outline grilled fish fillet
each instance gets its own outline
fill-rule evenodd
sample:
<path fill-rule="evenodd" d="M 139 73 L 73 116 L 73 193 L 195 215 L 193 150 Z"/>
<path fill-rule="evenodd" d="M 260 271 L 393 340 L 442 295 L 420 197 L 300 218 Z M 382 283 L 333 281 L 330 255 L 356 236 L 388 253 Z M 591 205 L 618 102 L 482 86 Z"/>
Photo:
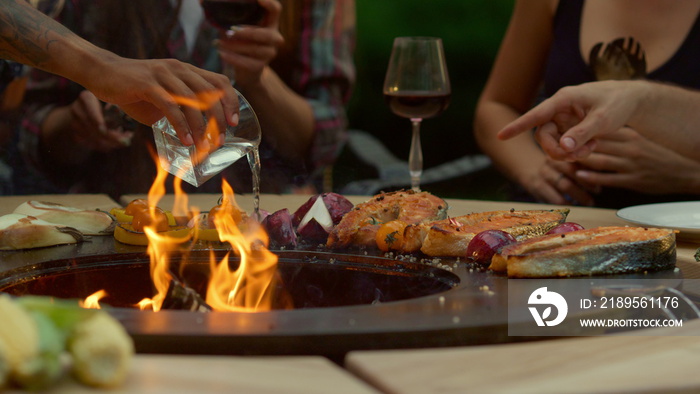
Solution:
<path fill-rule="evenodd" d="M 665 270 L 675 267 L 676 255 L 675 231 L 667 229 L 634 227 L 599 227 L 560 234 L 548 235 L 523 241 L 505 247 L 493 257 L 489 268 L 494 271 L 507 272 L 508 276 L 517 278 L 536 277 L 555 277 L 612 274 Z"/>
<path fill-rule="evenodd" d="M 518 240 L 542 235 L 557 225 L 564 222 L 569 212 L 568 208 L 552 210 L 506 210 L 475 213 L 443 220 L 430 222 L 409 226 L 404 230 L 404 243 L 401 252 L 408 253 L 420 251 L 428 256 L 455 257 L 464 257 L 469 243 L 476 234 L 485 230 L 498 229 L 508 232 Z"/>
<path fill-rule="evenodd" d="M 414 224 L 429 221 L 442 219 L 446 217 L 447 203 L 442 199 L 427 192 L 401 191 L 378 194 L 367 201 L 356 205 L 351 211 L 345 214 L 341 220 L 330 233 L 327 242 L 328 247 L 337 249 L 352 246 L 361 246 L 376 247 L 375 236 L 380 226 L 384 223 L 394 220 L 401 220 L 409 224 Z"/>

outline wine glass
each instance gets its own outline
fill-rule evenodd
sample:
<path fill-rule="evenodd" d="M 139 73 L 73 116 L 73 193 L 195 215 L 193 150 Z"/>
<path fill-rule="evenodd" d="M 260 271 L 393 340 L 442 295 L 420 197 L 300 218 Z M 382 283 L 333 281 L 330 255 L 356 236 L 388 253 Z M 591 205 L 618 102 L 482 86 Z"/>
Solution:
<path fill-rule="evenodd" d="M 394 41 L 391 55 L 384 83 L 383 92 L 385 99 L 393 113 L 402 117 L 409 118 L 412 123 L 412 137 L 409 158 L 409 171 L 411 179 L 411 186 L 414 191 L 420 191 L 420 180 L 422 172 L 423 162 L 422 151 L 420 139 L 420 125 L 422 120 L 438 115 L 448 107 L 451 95 L 451 89 L 441 39 L 432 37 L 397 37 Z"/>
<path fill-rule="evenodd" d="M 237 25 L 256 25 L 260 23 L 265 15 L 265 9 L 259 4 L 257 0 L 201 0 L 201 5 L 204 11 L 205 18 L 215 27 L 228 37 L 234 36 Z M 223 71 L 230 79 L 233 84 L 235 75 L 232 68 L 225 64 Z"/>

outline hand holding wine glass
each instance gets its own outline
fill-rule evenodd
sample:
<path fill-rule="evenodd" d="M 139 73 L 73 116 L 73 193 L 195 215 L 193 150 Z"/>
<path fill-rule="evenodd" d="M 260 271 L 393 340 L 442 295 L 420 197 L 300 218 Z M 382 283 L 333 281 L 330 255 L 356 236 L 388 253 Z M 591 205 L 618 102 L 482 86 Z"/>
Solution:
<path fill-rule="evenodd" d="M 254 87 L 260 80 L 263 71 L 277 55 L 278 48 L 285 42 L 279 30 L 279 21 L 281 10 L 281 4 L 276 0 L 201 0 L 207 21 L 222 31 L 218 44 L 219 53 L 224 65 L 224 73 L 242 89 Z"/>
<path fill-rule="evenodd" d="M 451 95 L 451 90 L 441 38 L 429 37 L 399 37 L 394 40 L 393 47 L 384 83 L 383 93 L 391 111 L 400 116 L 411 119 L 412 125 L 412 139 L 409 157 L 409 170 L 413 190 L 419 191 L 423 164 L 422 150 L 420 140 L 420 125 L 422 120 L 438 115 L 448 107 Z"/>
<path fill-rule="evenodd" d="M 206 18 L 212 25 L 223 31 L 229 31 L 234 27 L 240 25 L 256 25 L 262 20 L 265 14 L 265 9 L 259 4 L 257 0 L 201 0 L 201 5 L 204 10 Z"/>

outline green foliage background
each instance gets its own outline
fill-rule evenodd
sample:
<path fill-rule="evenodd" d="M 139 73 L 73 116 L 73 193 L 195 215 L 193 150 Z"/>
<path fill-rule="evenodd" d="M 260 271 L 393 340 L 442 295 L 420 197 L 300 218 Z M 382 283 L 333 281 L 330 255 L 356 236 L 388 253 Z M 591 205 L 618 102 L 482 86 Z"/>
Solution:
<path fill-rule="evenodd" d="M 357 18 L 357 45 L 355 55 L 357 82 L 349 108 L 350 127 L 367 131 L 379 138 L 398 158 L 407 159 L 410 142 L 410 125 L 408 121 L 391 113 L 385 103 L 382 94 L 383 81 L 394 37 L 401 36 L 434 36 L 442 38 L 452 86 L 452 98 L 449 108 L 441 115 L 423 122 L 421 130 L 425 169 L 469 154 L 480 153 L 472 137 L 473 112 L 480 93 L 485 83 L 511 14 L 514 0 L 356 0 Z M 426 185 L 424 189 L 448 197 L 499 199 L 502 180 L 494 170 L 457 180 L 442 185 Z M 377 177 L 372 168 L 364 168 L 352 154 L 346 150 L 334 170 L 334 189 L 338 190 L 348 181 Z"/>

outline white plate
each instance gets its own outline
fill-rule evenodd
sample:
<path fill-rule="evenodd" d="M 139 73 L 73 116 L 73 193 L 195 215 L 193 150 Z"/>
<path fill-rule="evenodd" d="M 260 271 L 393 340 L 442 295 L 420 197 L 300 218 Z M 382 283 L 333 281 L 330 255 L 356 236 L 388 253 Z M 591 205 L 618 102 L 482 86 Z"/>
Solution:
<path fill-rule="evenodd" d="M 648 226 L 668 228 L 678 230 L 677 238 L 687 240 L 700 241 L 700 201 L 690 201 L 686 202 L 660 203 L 633 206 L 624 208 L 617 211 L 617 216 L 631 223 Z"/>

